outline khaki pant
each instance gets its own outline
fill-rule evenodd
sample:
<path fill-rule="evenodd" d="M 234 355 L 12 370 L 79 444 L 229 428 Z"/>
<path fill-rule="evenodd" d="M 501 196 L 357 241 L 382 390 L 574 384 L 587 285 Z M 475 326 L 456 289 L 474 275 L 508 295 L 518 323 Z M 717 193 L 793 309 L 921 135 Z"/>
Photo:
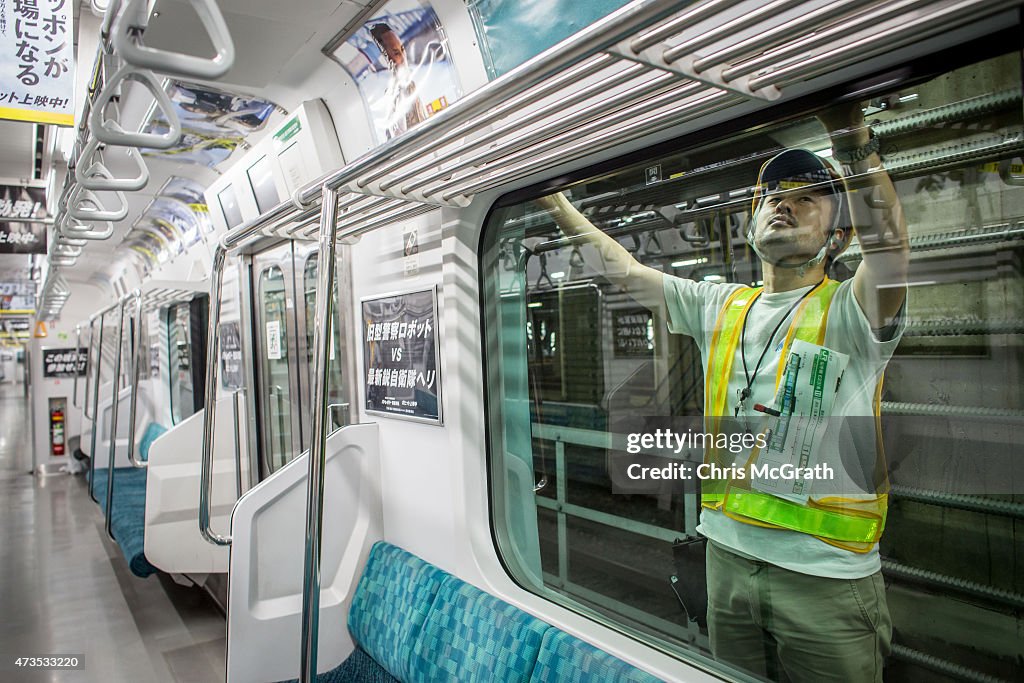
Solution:
<path fill-rule="evenodd" d="M 769 679 L 802 683 L 835 681 L 844 683 L 881 682 L 884 657 L 889 653 L 892 629 L 881 573 L 855 580 L 824 578 L 794 572 L 766 563 L 746 559 L 710 542 L 707 546 L 708 614 L 710 645 L 715 658 Z"/>

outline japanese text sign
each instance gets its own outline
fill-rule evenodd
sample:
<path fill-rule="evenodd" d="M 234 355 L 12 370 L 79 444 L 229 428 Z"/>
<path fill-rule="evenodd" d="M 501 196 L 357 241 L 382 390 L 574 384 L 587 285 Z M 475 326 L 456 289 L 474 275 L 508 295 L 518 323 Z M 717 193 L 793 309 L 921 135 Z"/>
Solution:
<path fill-rule="evenodd" d="M 73 19 L 73 3 L 69 0 L 0 0 L 0 118 L 70 126 L 74 123 L 74 91 L 75 61 Z"/>
<path fill-rule="evenodd" d="M 46 225 L 30 222 L 46 219 L 46 205 L 45 188 L 10 185 L 0 185 L 0 253 L 39 254 L 47 254 Z M 0 0 L 1 4 L 6 0 Z"/>
<path fill-rule="evenodd" d="M 76 353 L 76 348 L 46 348 L 42 349 L 43 377 L 48 378 L 61 378 L 74 377 L 77 371 L 77 376 L 82 377 L 86 376 L 87 360 L 87 348 L 81 346 Z"/>
<path fill-rule="evenodd" d="M 437 324 L 436 291 L 432 289 L 362 300 L 362 318 L 366 412 L 441 424 L 441 386 Z"/>

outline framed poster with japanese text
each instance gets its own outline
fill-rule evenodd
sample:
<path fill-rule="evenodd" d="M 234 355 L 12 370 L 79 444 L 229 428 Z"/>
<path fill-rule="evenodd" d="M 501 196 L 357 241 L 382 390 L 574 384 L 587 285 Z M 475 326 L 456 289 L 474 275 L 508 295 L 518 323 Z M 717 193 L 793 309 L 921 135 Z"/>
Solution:
<path fill-rule="evenodd" d="M 443 421 L 437 321 L 437 306 L 436 288 L 365 298 L 361 303 L 363 339 L 363 374 L 365 382 L 365 410 L 369 413 L 441 425 Z"/>

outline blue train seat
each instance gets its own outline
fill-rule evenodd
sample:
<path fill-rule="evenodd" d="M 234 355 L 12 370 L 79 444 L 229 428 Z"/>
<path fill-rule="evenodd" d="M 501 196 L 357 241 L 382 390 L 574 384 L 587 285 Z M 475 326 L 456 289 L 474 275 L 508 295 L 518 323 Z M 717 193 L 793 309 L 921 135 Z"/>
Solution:
<path fill-rule="evenodd" d="M 358 585 L 349 614 L 349 629 L 357 648 L 338 668 L 318 676 L 318 683 L 347 683 L 356 681 L 422 683 L 457 680 L 461 683 L 492 681 L 515 681 L 526 683 L 656 683 L 660 680 L 478 589 L 391 544 L 380 542 L 372 548 L 368 562 Z"/>
<path fill-rule="evenodd" d="M 147 469 L 128 468 L 115 468 L 111 523 L 111 530 L 133 574 L 145 578 L 157 570 L 144 556 L 145 504 L 147 480 Z M 139 447 L 140 460 L 147 461 L 150 447 L 157 437 L 167 431 L 163 426 L 151 422 L 144 431 Z M 94 495 L 98 499 L 102 512 L 106 513 L 107 468 L 96 468 L 94 478 L 91 484 Z"/>

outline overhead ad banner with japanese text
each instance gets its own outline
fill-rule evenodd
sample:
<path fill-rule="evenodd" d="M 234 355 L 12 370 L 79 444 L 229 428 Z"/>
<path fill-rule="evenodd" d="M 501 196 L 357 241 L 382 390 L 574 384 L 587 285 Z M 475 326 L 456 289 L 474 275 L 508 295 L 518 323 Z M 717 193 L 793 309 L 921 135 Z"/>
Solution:
<path fill-rule="evenodd" d="M 348 73 L 356 83 L 370 116 L 377 142 L 382 143 L 397 136 L 455 102 L 462 93 L 443 27 L 430 4 L 416 0 L 390 0 L 349 38 L 334 49 L 331 55 Z"/>
<path fill-rule="evenodd" d="M 438 424 L 442 423 L 440 367 L 438 360 L 436 292 L 432 289 L 362 300 L 362 313 L 364 349 L 365 407 L 367 412 Z"/>
<path fill-rule="evenodd" d="M 70 126 L 74 124 L 74 98 L 75 62 L 72 0 L 0 0 L 0 118 Z"/>
<path fill-rule="evenodd" d="M 47 254 L 47 236 L 45 224 L 23 222 L 19 220 L 42 220 L 46 218 L 46 208 L 45 189 L 38 187 L 28 187 L 9 185 L 0 185 L 0 254 Z"/>

